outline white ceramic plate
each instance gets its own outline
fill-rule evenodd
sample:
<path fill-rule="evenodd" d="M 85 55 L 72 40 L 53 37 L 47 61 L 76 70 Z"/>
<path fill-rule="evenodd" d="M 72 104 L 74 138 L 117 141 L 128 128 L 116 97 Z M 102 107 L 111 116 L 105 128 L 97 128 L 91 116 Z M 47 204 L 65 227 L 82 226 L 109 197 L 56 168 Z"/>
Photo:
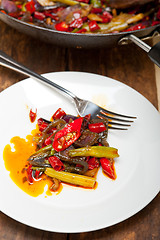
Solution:
<path fill-rule="evenodd" d="M 39 229 L 60 232 L 82 232 L 95 230 L 110 226 L 128 218 L 136 213 L 146 206 L 157 194 L 160 188 L 160 164 L 159 157 L 160 135 L 160 115 L 150 102 L 137 92 L 131 88 L 115 80 L 98 75 L 78 72 L 60 72 L 46 74 L 45 76 L 57 83 L 67 88 L 80 97 L 96 101 L 100 104 L 102 103 L 106 105 L 108 109 L 121 113 L 137 116 L 137 120 L 128 131 L 110 131 L 108 140 L 111 146 L 118 148 L 120 156 L 116 161 L 115 165 L 117 176 L 116 182 L 105 177 L 100 170 L 97 177 L 98 187 L 94 190 L 88 190 L 77 188 L 64 186 L 62 192 L 58 195 L 54 195 L 45 197 L 45 193 L 35 198 L 28 195 L 16 186 L 9 176 L 9 172 L 5 168 L 3 158 L 3 149 L 13 136 L 26 137 L 36 125 L 29 121 L 29 111 L 27 107 L 32 108 L 37 108 L 38 112 L 38 117 L 50 118 L 57 108 L 62 107 L 67 113 L 76 114 L 73 104 L 69 100 L 52 89 L 42 84 L 31 79 L 24 80 L 14 85 L 3 91 L 0 95 L 0 188 L 0 210 L 14 219 L 20 222 Z"/>

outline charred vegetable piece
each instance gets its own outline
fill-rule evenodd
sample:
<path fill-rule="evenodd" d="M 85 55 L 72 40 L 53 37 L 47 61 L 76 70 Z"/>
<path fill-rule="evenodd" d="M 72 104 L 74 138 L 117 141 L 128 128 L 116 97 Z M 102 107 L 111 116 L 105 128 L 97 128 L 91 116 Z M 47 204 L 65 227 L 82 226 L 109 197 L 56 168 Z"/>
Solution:
<path fill-rule="evenodd" d="M 51 167 L 51 166 L 47 160 L 46 161 L 46 156 L 42 158 L 32 159 L 34 160 L 28 160 L 30 164 L 34 165 L 32 166 L 41 167 L 45 167 L 43 168 L 47 167 Z"/>
<path fill-rule="evenodd" d="M 64 164 L 65 170 L 64 171 L 73 173 L 82 174 L 83 174 L 83 167 L 82 169 L 81 165 L 77 165 L 70 163 L 65 162 Z"/>
<path fill-rule="evenodd" d="M 82 156 L 86 156 L 86 157 L 88 156 L 100 158 L 104 157 L 109 158 L 114 158 L 119 157 L 118 152 L 118 150 L 117 149 L 112 147 L 98 146 L 91 146 L 87 147 L 81 148 L 70 150 L 69 149 L 69 154 L 71 157 Z"/>
<path fill-rule="evenodd" d="M 75 159 L 74 158 L 73 163 L 74 163 L 83 167 L 81 171 L 81 174 L 84 174 L 88 169 L 88 163 L 86 161 L 82 161 Z"/>
<path fill-rule="evenodd" d="M 96 143 L 97 143 L 99 136 L 97 133 L 89 131 L 87 128 L 86 130 L 84 130 L 82 134 L 79 138 L 74 144 L 76 147 L 84 147 L 89 145 L 90 146 L 91 146 Z"/>
<path fill-rule="evenodd" d="M 42 155 L 47 152 L 47 153 L 51 151 L 52 147 L 51 143 L 50 145 L 48 145 L 40 149 L 30 156 L 28 160 L 30 159 L 31 160 L 37 157 L 40 157 L 41 155 L 42 153 Z"/>
<path fill-rule="evenodd" d="M 55 169 L 50 168 L 46 168 L 45 173 L 45 174 L 49 176 L 60 180 L 61 181 L 72 184 L 84 187 L 93 188 L 95 184 L 96 180 L 95 178 L 82 175 L 60 171 L 59 172 L 54 170 Z"/>
<path fill-rule="evenodd" d="M 60 185 L 60 181 L 58 179 L 54 178 L 52 179 L 53 183 L 52 186 L 50 188 L 51 191 L 57 191 Z"/>

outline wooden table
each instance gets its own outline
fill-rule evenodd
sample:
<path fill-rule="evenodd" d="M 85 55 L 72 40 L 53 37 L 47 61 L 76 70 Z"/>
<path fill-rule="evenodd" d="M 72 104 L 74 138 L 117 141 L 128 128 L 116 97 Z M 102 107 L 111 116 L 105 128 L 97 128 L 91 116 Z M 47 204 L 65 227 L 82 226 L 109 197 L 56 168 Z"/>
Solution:
<path fill-rule="evenodd" d="M 40 74 L 49 72 L 64 71 L 79 71 L 99 74 L 116 79 L 130 86 L 135 89 L 143 95 L 158 109 L 159 104 L 158 101 L 159 97 L 157 89 L 157 81 L 160 81 L 154 77 L 159 75 L 155 73 L 155 67 L 154 65 L 143 51 L 134 45 L 123 46 L 112 49 L 86 50 L 62 48 L 51 45 L 32 38 L 16 31 L 0 21 L 0 49 L 8 54 L 18 61 Z M 102 230 L 85 233 L 75 234 L 63 234 L 44 231 L 35 229 L 22 224 L 10 218 L 4 214 L 0 212 L 0 240 L 46 240 L 50 239 L 59 240 L 73 240 L 77 239 L 82 240 L 87 239 L 124 240 L 160 240 L 160 195 L 159 193 L 155 198 L 148 206 L 132 217 L 116 225 L 106 228 Z M 0 66 L 0 91 L 2 91 L 11 85 L 25 78 L 26 77 L 22 75 Z"/>

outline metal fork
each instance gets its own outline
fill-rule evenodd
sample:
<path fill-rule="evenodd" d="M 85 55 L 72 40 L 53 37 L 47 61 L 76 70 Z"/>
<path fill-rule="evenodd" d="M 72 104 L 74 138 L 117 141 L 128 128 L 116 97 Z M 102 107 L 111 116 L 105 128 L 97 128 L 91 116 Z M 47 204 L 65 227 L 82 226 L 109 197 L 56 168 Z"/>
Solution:
<path fill-rule="evenodd" d="M 92 102 L 87 100 L 84 100 L 76 96 L 75 94 L 59 85 L 40 75 L 27 68 L 14 60 L 9 56 L 3 52 L 1 50 L 0 53 L 0 65 L 4 66 L 11 69 L 24 74 L 34 79 L 44 83 L 51 86 L 55 89 L 64 94 L 70 97 L 73 101 L 75 105 L 77 112 L 80 116 L 84 116 L 90 113 L 93 118 L 97 117 L 100 118 L 107 118 L 108 120 L 108 125 L 109 129 L 126 130 L 127 130 L 130 125 L 136 117 L 124 115 L 109 111 L 100 107 Z"/>

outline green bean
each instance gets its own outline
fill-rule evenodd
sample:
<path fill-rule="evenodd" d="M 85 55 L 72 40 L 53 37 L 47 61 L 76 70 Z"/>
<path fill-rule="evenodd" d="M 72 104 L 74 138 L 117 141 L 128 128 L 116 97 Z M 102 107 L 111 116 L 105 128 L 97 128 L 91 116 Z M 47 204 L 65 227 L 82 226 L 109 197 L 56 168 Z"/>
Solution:
<path fill-rule="evenodd" d="M 32 166 L 32 170 L 36 170 L 44 172 L 45 171 L 45 167 L 38 167 Z"/>

